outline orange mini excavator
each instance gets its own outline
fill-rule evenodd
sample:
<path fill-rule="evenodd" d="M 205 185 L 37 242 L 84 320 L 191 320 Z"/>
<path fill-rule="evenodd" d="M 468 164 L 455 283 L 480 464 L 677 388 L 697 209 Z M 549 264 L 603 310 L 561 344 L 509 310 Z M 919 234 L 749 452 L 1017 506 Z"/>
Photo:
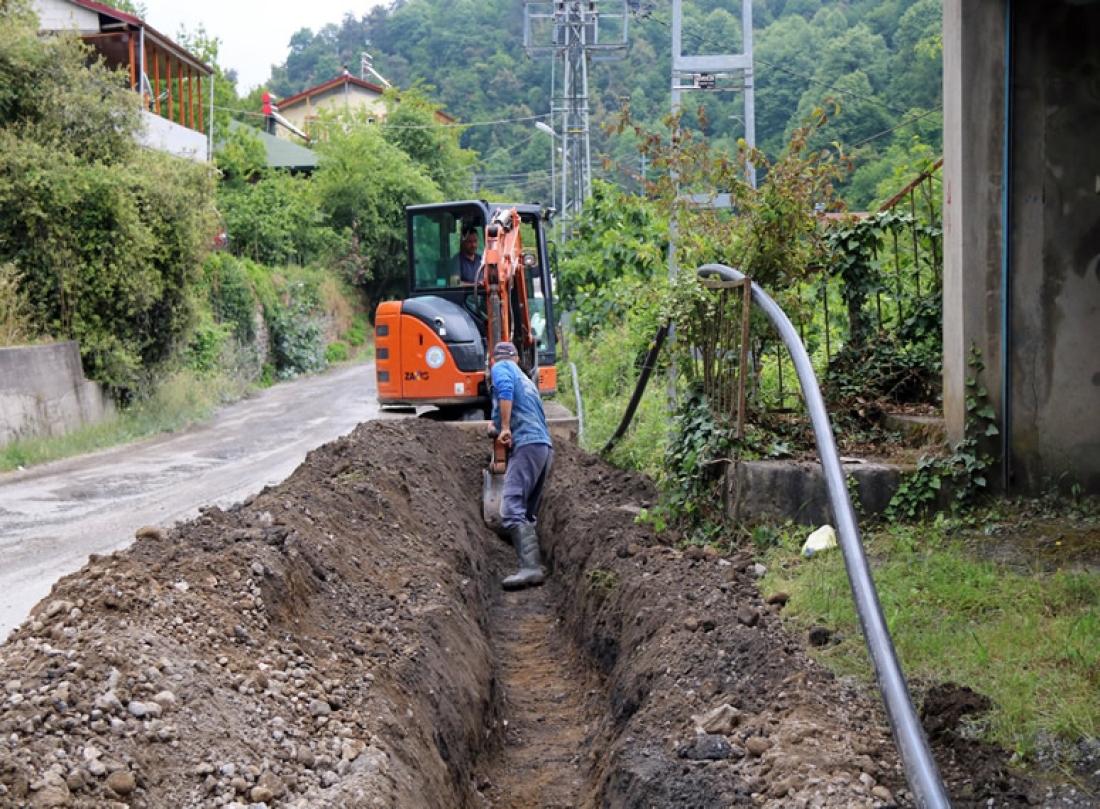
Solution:
<path fill-rule="evenodd" d="M 488 418 L 491 401 L 489 389 L 492 346 L 503 340 L 513 341 L 519 352 L 518 365 L 534 380 L 543 396 L 555 394 L 557 356 L 552 284 L 546 234 L 549 212 L 536 205 L 494 205 L 478 200 L 411 206 L 407 210 L 409 296 L 400 301 L 383 302 L 376 311 L 375 342 L 378 401 L 383 408 L 434 407 L 424 415 L 449 420 L 480 420 Z M 498 441 L 489 467 L 485 472 L 484 515 L 491 528 L 499 528 L 499 504 L 506 454 Z"/>

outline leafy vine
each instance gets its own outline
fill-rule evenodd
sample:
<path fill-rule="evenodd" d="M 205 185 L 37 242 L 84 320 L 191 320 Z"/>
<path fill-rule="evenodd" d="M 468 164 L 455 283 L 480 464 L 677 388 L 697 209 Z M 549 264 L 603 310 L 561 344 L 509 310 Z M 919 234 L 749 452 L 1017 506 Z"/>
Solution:
<path fill-rule="evenodd" d="M 951 504 L 953 508 L 960 508 L 972 503 L 979 493 L 988 488 L 988 473 L 993 464 L 993 456 L 981 448 L 982 439 L 998 435 L 995 412 L 988 400 L 988 390 L 980 385 L 978 377 L 984 369 L 980 350 L 972 346 L 968 363 L 973 373 L 966 381 L 969 394 L 966 401 L 967 413 L 967 427 L 964 439 L 954 446 L 951 454 L 944 457 L 926 456 L 919 461 L 916 471 L 904 477 L 885 511 L 886 519 L 917 518 L 941 502 L 945 491 L 951 492 Z"/>

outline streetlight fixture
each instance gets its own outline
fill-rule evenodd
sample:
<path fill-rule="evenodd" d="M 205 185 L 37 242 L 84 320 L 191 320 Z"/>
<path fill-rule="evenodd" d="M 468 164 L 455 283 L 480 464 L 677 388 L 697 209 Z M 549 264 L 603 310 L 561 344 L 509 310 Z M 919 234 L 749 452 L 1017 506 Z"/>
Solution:
<path fill-rule="evenodd" d="M 556 177 L 555 166 L 557 159 L 557 134 L 552 127 L 543 121 L 535 121 L 535 128 L 549 135 L 551 139 L 551 205 L 553 205 L 556 185 Z M 564 234 L 564 204 L 559 216 L 559 221 L 563 223 L 561 226 Z"/>

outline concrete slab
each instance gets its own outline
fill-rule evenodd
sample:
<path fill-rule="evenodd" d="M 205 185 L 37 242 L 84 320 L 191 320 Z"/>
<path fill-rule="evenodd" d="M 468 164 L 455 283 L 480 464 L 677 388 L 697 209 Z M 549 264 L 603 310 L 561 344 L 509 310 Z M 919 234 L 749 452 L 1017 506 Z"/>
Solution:
<path fill-rule="evenodd" d="M 783 522 L 789 520 L 808 526 L 835 524 L 823 472 L 819 462 L 768 460 L 738 462 L 728 471 L 726 501 L 728 512 L 734 520 L 749 525 L 765 522 Z M 859 516 L 877 515 L 885 511 L 898 486 L 902 474 L 911 468 L 882 463 L 851 459 L 841 463 L 846 476 L 856 480 L 855 490 L 849 489 Z"/>

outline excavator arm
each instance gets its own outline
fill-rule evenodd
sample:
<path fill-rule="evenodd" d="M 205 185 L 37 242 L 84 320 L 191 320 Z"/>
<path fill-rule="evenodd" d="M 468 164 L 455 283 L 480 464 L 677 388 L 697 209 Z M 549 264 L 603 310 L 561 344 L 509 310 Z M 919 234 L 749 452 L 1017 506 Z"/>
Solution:
<path fill-rule="evenodd" d="M 519 365 L 525 373 L 537 376 L 537 346 L 530 320 L 530 309 L 519 214 L 513 209 L 497 209 L 486 227 L 486 239 L 480 280 L 487 303 L 488 366 L 491 373 L 493 348 L 499 341 L 512 341 L 519 352 Z M 504 475 L 507 467 L 509 450 L 496 435 L 489 467 L 484 471 L 483 516 L 490 529 L 503 533 L 500 513 Z"/>
<path fill-rule="evenodd" d="M 514 342 L 520 355 L 520 367 L 529 375 L 537 366 L 536 339 L 530 322 L 530 309 L 519 214 L 514 208 L 506 209 L 496 210 L 486 228 L 486 244 L 483 255 L 483 269 L 479 278 L 487 303 L 487 333 L 490 369 L 492 364 L 492 347 L 504 340 Z"/>

